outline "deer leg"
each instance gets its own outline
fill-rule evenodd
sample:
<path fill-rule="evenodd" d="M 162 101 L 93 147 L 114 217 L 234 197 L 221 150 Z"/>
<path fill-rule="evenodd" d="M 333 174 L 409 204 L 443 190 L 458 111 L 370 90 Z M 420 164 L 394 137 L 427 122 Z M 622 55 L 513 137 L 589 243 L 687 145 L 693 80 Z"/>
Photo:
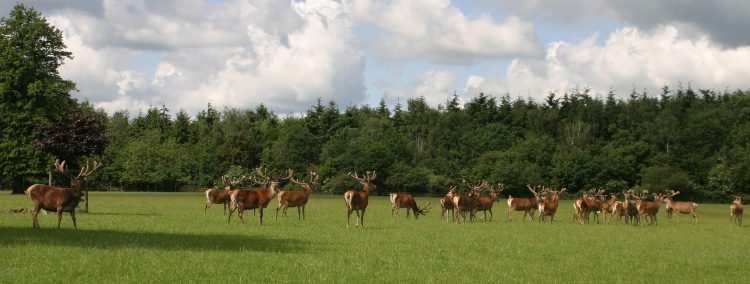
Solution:
<path fill-rule="evenodd" d="M 490 215 L 490 220 L 488 221 L 491 221 L 493 217 L 493 213 L 491 209 L 489 209 Z"/>
<path fill-rule="evenodd" d="M 367 208 L 363 208 L 361 213 L 360 220 L 360 227 L 362 228 L 364 227 L 364 223 L 365 209 Z"/>
<path fill-rule="evenodd" d="M 230 210 L 229 215 L 227 220 L 227 224 L 229 224 L 232 216 L 234 212 L 237 208 L 237 206 L 233 207 L 235 208 L 230 208 Z"/>
<path fill-rule="evenodd" d="M 246 224 L 245 220 L 244 219 L 244 212 L 245 208 L 243 207 L 237 210 L 239 219 L 242 221 L 242 224 Z"/>
<path fill-rule="evenodd" d="M 207 202 L 206 203 L 204 207 L 204 215 L 208 214 L 207 213 L 208 208 L 211 206 L 211 202 L 209 201 Z"/>
<path fill-rule="evenodd" d="M 224 204 L 223 202 L 224 215 L 226 215 L 227 209 L 227 207 L 230 205 L 226 204 L 229 202 L 225 202 Z"/>
<path fill-rule="evenodd" d="M 347 228 L 349 228 L 350 224 L 350 219 L 352 211 L 350 208 L 347 208 Z"/>
<path fill-rule="evenodd" d="M 75 210 L 73 210 L 69 212 L 74 225 L 74 228 L 77 229 L 77 225 L 75 213 Z"/>
<path fill-rule="evenodd" d="M 263 223 L 263 208 L 264 210 L 263 206 L 259 206 L 258 209 L 258 213 L 259 225 L 262 225 Z"/>
<path fill-rule="evenodd" d="M 276 210 L 275 219 L 276 220 L 278 220 L 278 215 L 279 211 L 282 206 L 282 205 L 280 202 L 277 206 Z"/>
<path fill-rule="evenodd" d="M 62 208 L 60 207 L 58 207 L 56 213 L 57 213 L 58 229 L 62 226 L 59 225 L 61 225 L 62 213 Z"/>

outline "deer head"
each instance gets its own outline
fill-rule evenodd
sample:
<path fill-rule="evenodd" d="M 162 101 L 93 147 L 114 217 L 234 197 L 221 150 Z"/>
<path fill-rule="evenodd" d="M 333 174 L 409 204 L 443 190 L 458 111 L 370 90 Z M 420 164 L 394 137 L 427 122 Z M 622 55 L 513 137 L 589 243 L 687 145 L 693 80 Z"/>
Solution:
<path fill-rule="evenodd" d="M 356 180 L 361 184 L 363 185 L 363 191 L 367 191 L 374 190 L 376 187 L 372 182 L 376 176 L 376 175 L 375 171 L 367 171 L 366 174 L 361 177 L 359 177 L 355 170 L 355 173 L 349 172 L 348 175 Z"/>
<path fill-rule="evenodd" d="M 306 189 L 311 189 L 312 185 L 317 184 L 319 180 L 319 176 L 317 173 L 310 171 L 310 176 L 308 181 L 303 180 L 301 181 L 298 180 L 293 177 L 290 178 L 290 181 L 295 184 L 299 185 Z"/>
<path fill-rule="evenodd" d="M 66 170 L 65 165 L 66 161 L 60 162 L 57 158 L 55 161 L 55 168 L 57 171 L 70 178 L 71 182 L 71 188 L 79 189 L 82 182 L 89 176 L 104 165 L 95 161 L 93 163 L 93 167 L 89 167 L 89 161 L 86 162 L 86 166 L 81 168 L 81 170 L 77 176 L 73 176 L 69 174 Z"/>
<path fill-rule="evenodd" d="M 248 177 L 244 175 L 239 177 L 233 178 L 228 177 L 230 176 L 225 175 L 223 177 L 222 175 L 222 180 L 225 185 L 225 190 L 234 190 L 238 184 L 239 184 L 248 179 Z"/>

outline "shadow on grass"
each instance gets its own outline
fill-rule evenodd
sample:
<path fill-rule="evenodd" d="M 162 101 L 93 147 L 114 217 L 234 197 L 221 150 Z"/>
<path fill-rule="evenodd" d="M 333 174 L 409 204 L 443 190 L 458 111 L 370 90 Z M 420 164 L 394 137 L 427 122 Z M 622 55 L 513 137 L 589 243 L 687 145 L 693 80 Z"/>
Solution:
<path fill-rule="evenodd" d="M 21 245 L 68 246 L 72 247 L 106 249 L 133 248 L 140 248 L 162 250 L 196 250 L 219 251 L 259 251 L 277 253 L 304 253 L 310 245 L 303 240 L 284 238 L 269 238 L 257 236 L 210 234 L 206 235 L 153 232 L 134 232 L 107 230 L 81 230 L 48 228 L 38 229 L 14 227 L 0 227 L 0 246 Z"/>
<path fill-rule="evenodd" d="M 90 212 L 88 213 L 79 213 L 83 215 L 81 216 L 90 215 L 101 215 L 108 216 L 106 215 L 121 216 L 156 216 L 160 214 L 150 213 L 130 213 L 110 212 Z"/>

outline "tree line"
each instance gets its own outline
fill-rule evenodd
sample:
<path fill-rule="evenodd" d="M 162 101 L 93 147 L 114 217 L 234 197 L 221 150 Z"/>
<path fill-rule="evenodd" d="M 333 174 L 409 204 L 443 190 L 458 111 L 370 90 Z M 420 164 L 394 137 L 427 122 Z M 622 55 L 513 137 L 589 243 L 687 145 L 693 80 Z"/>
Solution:
<path fill-rule="evenodd" d="M 484 179 L 505 184 L 507 194 L 527 196 L 526 184 L 541 184 L 576 192 L 598 186 L 617 191 L 629 188 L 646 188 L 659 191 L 668 188 L 681 191 L 683 199 L 725 201 L 731 193 L 747 193 L 750 165 L 750 90 L 722 91 L 664 87 L 657 95 L 634 91 L 627 95 L 610 94 L 594 97 L 587 88 L 549 94 L 541 101 L 480 93 L 463 104 L 455 94 L 437 107 L 429 106 L 423 98 L 414 98 L 390 108 L 382 100 L 378 106 L 339 106 L 336 102 L 319 100 L 302 115 L 281 117 L 260 103 L 256 108 L 216 108 L 210 104 L 193 117 L 184 111 L 173 112 L 166 106 L 155 106 L 135 115 L 122 110 L 109 115 L 85 102 L 81 103 L 70 97 L 76 83 L 61 78 L 57 69 L 73 55 L 65 49 L 61 31 L 52 26 L 34 9 L 18 3 L 0 23 L 0 185 L 21 192 L 28 184 L 42 180 L 57 157 L 75 168 L 88 159 L 98 158 L 106 165 L 92 181 L 96 185 L 113 185 L 131 188 L 176 191 L 191 186 L 219 186 L 221 175 L 249 173 L 260 164 L 272 169 L 292 169 L 299 174 L 313 169 L 322 176 L 322 192 L 339 193 L 349 186 L 359 186 L 345 174 L 351 171 L 377 171 L 376 193 L 399 191 L 415 193 L 441 193 L 464 180 Z"/>

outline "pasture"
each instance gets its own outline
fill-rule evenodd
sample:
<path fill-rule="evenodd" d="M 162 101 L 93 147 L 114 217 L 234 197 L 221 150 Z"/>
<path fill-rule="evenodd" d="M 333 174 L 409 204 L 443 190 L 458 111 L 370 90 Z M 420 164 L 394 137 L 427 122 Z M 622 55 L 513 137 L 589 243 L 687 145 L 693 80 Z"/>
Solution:
<path fill-rule="evenodd" d="M 477 282 L 600 282 L 745 283 L 750 275 L 750 228 L 729 225 L 728 204 L 701 204 L 698 208 L 699 224 L 691 224 L 689 216 L 682 215 L 679 223 L 666 221 L 663 204 L 659 214 L 659 225 L 635 227 L 623 223 L 578 225 L 573 223 L 571 201 L 562 201 L 554 223 L 522 221 L 522 212 L 515 212 L 513 222 L 505 222 L 505 195 L 494 207 L 494 221 L 480 221 L 473 224 L 457 224 L 441 221 L 438 198 L 416 198 L 419 204 L 432 203 L 434 210 L 416 221 L 406 219 L 404 208 L 400 218 L 392 218 L 387 196 L 371 196 L 363 228 L 347 228 L 343 197 L 313 195 L 307 207 L 307 221 L 297 221 L 296 209 L 289 208 L 290 218 L 274 219 L 276 199 L 267 207 L 263 226 L 259 226 L 251 211 L 245 213 L 246 225 L 234 217 L 228 226 L 221 205 L 214 205 L 205 216 L 203 212 L 204 196 L 200 193 L 113 193 L 91 192 L 90 213 L 78 213 L 79 230 L 74 230 L 68 213 L 63 216 L 62 229 L 57 229 L 55 215 L 40 215 L 41 230 L 32 229 L 31 214 L 0 213 L 0 283 L 53 282 L 57 283 L 146 282 L 150 283 L 173 282 L 363 282 L 367 283 L 394 282 L 446 283 L 450 281 Z M 10 195 L 4 192 L 0 195 L 0 208 L 32 207 L 32 202 L 27 195 Z"/>

